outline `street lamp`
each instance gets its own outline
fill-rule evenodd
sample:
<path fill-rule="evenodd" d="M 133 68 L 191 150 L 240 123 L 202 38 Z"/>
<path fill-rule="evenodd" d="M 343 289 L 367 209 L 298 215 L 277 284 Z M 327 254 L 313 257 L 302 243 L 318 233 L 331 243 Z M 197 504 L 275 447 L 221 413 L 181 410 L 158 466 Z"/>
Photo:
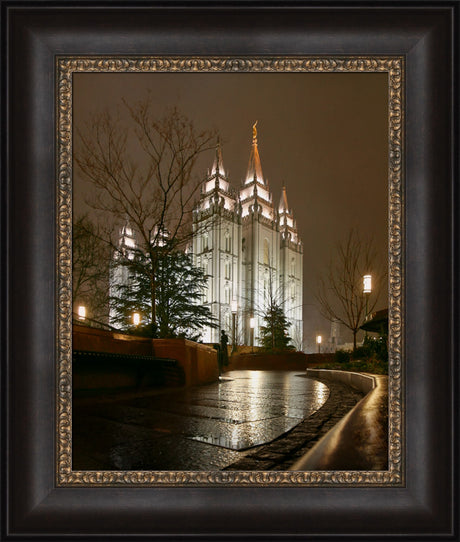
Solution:
<path fill-rule="evenodd" d="M 133 323 L 136 327 L 137 326 L 140 324 L 140 314 L 138 312 L 134 312 L 133 315 L 132 320 L 133 318 Z"/>
<path fill-rule="evenodd" d="M 366 305 L 365 320 L 366 321 L 368 317 L 368 300 L 369 296 L 372 291 L 372 276 L 369 274 L 363 276 L 363 292 L 365 296 L 366 301 Z M 365 336 L 367 337 L 367 329 L 365 332 Z"/>
<path fill-rule="evenodd" d="M 318 347 L 318 353 L 321 353 L 321 347 L 322 337 L 321 335 L 317 335 L 316 340 Z"/>
<path fill-rule="evenodd" d="M 253 317 L 251 317 L 249 322 L 251 331 L 251 337 L 252 353 L 254 353 L 254 330 L 256 322 L 256 319 Z"/>
<path fill-rule="evenodd" d="M 238 307 L 237 302 L 236 300 L 232 300 L 231 304 L 232 320 L 232 332 L 233 336 L 232 341 L 232 354 L 236 352 L 236 318 Z"/>
<path fill-rule="evenodd" d="M 86 316 L 86 307 L 82 305 L 80 306 L 79 306 L 77 310 L 78 314 L 78 319 L 81 320 L 85 320 Z"/>
<path fill-rule="evenodd" d="M 363 293 L 368 294 L 370 294 L 372 291 L 372 277 L 369 273 L 368 275 L 364 275 L 363 280 Z"/>

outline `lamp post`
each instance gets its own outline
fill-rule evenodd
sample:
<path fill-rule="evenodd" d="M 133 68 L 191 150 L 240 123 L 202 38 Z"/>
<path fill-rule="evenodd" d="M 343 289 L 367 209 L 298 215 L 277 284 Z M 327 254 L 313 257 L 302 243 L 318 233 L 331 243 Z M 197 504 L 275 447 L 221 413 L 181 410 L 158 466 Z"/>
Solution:
<path fill-rule="evenodd" d="M 367 320 L 368 316 L 368 300 L 369 296 L 372 291 L 372 276 L 369 274 L 363 276 L 363 292 L 365 296 L 366 303 L 365 314 L 365 321 Z M 365 336 L 367 337 L 367 329 L 365 332 Z"/>
<path fill-rule="evenodd" d="M 232 354 L 236 352 L 236 318 L 238 307 L 237 302 L 236 300 L 232 300 L 231 304 L 232 320 L 232 336 L 233 334 L 232 341 Z"/>
<path fill-rule="evenodd" d="M 86 316 L 86 307 L 82 305 L 80 305 L 77 310 L 78 314 L 78 319 L 81 320 L 85 320 Z"/>
<path fill-rule="evenodd" d="M 134 326 L 138 326 L 140 323 L 140 314 L 138 312 L 134 312 L 132 317 Z"/>
<path fill-rule="evenodd" d="M 252 353 L 254 353 L 254 334 L 255 322 L 255 318 L 253 317 L 251 317 L 249 322 L 251 331 L 251 339 Z"/>
<path fill-rule="evenodd" d="M 316 338 L 316 342 L 318 346 L 318 352 L 320 355 L 321 351 L 321 347 L 322 337 L 321 335 L 317 335 Z"/>

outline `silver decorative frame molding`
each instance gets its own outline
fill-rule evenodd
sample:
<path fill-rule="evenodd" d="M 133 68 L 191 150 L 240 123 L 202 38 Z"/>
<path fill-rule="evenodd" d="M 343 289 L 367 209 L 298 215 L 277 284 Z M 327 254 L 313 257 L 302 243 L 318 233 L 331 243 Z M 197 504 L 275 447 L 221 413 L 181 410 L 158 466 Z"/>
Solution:
<path fill-rule="evenodd" d="M 131 57 L 58 57 L 56 61 L 57 184 L 57 353 L 56 442 L 56 484 L 61 487 L 120 486 L 216 486 L 295 487 L 342 486 L 363 487 L 404 486 L 404 412 L 402 342 L 403 332 L 402 300 L 403 290 L 403 140 L 405 64 L 403 56 L 357 56 L 335 57 L 290 56 L 268 57 L 170 57 L 135 56 Z M 72 444 L 72 321 L 71 291 L 72 165 L 72 77 L 74 73 L 106 73 L 111 72 L 123 73 L 184 72 L 207 73 L 228 72 L 278 73 L 289 72 L 318 73 L 388 73 L 389 212 L 388 227 L 389 253 L 389 427 L 389 468 L 385 471 L 286 471 L 227 472 L 157 471 L 73 471 L 71 454 Z"/>

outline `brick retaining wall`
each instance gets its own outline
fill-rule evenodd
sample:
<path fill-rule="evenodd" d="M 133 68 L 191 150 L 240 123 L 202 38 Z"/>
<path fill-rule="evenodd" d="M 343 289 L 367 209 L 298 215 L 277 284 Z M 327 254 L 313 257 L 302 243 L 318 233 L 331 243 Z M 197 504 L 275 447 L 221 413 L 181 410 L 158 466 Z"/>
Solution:
<path fill-rule="evenodd" d="M 119 354 L 130 356 L 146 356 L 173 359 L 177 361 L 185 373 L 185 385 L 190 386 L 208 383 L 216 381 L 220 375 L 217 362 L 217 352 L 211 347 L 183 339 L 152 339 L 92 328 L 86 326 L 73 324 L 73 351 L 80 351 L 104 353 Z M 107 376 L 106 381 L 121 382 L 135 381 L 135 377 L 129 371 L 121 370 L 120 364 L 111 366 L 105 363 L 104 367 L 94 368 L 95 377 L 100 381 L 104 381 L 104 372 Z M 88 382 L 87 369 L 85 369 L 85 381 Z M 118 379 L 117 371 L 121 371 Z"/>

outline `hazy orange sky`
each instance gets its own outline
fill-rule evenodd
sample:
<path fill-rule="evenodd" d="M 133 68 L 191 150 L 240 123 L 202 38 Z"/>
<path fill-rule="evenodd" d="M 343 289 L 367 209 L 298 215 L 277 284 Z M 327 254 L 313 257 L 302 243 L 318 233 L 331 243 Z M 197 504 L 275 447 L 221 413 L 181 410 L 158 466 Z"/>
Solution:
<path fill-rule="evenodd" d="M 200 128 L 216 128 L 221 134 L 224 166 L 235 189 L 240 185 L 247 168 L 252 139 L 252 125 L 257 120 L 259 150 L 264 177 L 268 181 L 277 207 L 283 184 L 287 187 L 288 202 L 293 211 L 304 246 L 304 338 L 307 343 L 313 343 L 317 333 L 329 338 L 330 324 L 318 314 L 314 297 L 318 276 L 323 272 L 333 254 L 335 245 L 353 226 L 373 237 L 382 259 L 387 260 L 388 214 L 388 94 L 387 75 L 371 73 L 327 74 L 318 73 L 238 74 L 157 73 L 143 74 L 74 74 L 73 101 L 73 128 L 80 129 L 91 116 L 105 108 L 114 109 L 124 99 L 134 101 L 144 98 L 149 90 L 160 116 L 166 107 L 176 106 Z M 83 193 L 91 188 L 74 172 L 74 215 L 83 211 Z M 212 163 L 215 153 L 211 150 L 198 165 L 204 175 Z M 387 307 L 386 292 L 382 297 L 378 308 Z"/>

